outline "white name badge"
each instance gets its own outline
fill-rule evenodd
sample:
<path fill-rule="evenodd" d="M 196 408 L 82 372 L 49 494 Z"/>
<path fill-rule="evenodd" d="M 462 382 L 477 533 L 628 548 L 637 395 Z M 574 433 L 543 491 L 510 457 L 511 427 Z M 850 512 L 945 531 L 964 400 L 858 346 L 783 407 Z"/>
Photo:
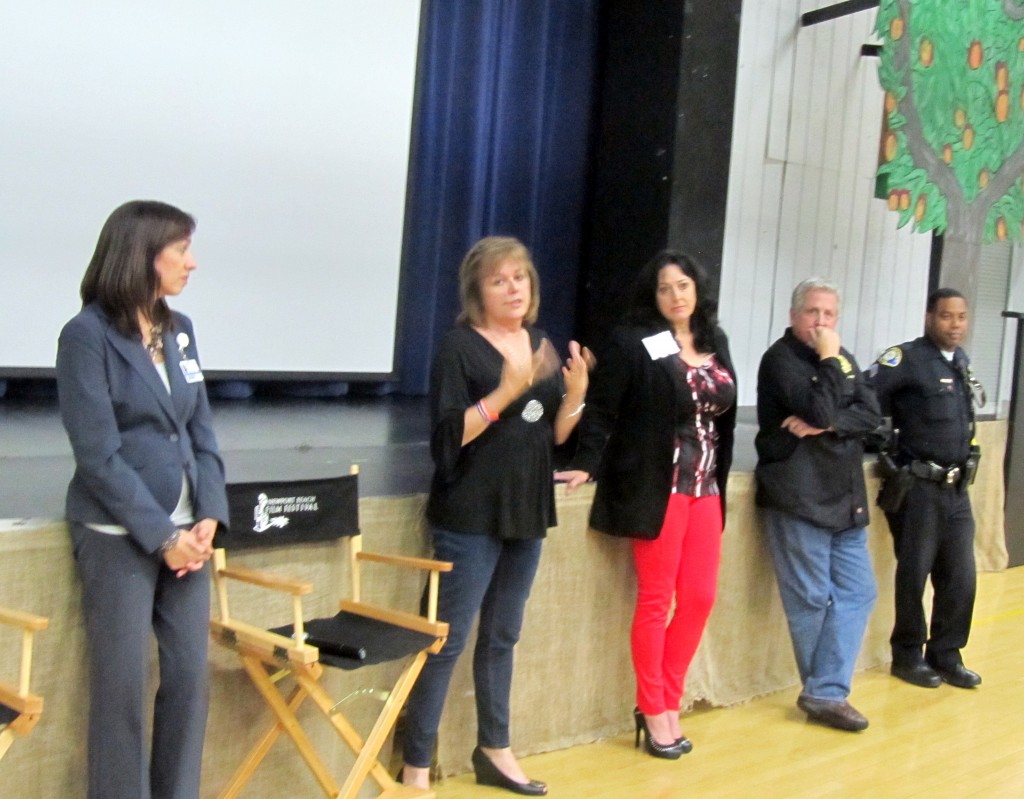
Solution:
<path fill-rule="evenodd" d="M 196 383 L 204 381 L 204 376 L 196 360 L 194 359 L 186 359 L 179 362 L 182 373 L 187 383 Z"/>
<path fill-rule="evenodd" d="M 678 344 L 670 331 L 664 331 L 641 340 L 653 361 L 664 357 L 677 354 L 681 351 Z"/>

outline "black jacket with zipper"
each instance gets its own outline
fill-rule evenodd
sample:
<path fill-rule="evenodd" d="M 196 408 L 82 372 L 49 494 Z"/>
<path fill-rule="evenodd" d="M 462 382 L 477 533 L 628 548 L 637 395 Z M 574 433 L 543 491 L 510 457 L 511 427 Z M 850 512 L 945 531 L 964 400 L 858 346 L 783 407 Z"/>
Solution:
<path fill-rule="evenodd" d="M 877 399 L 848 351 L 842 348 L 839 357 L 820 359 L 816 351 L 796 338 L 791 328 L 767 350 L 760 363 L 757 390 L 758 433 L 755 440 L 758 457 L 756 471 L 758 505 L 787 513 L 819 527 L 834 532 L 866 526 L 870 518 L 863 474 L 864 438 L 882 422 Z M 826 432 L 800 438 L 781 426 L 790 415 Z"/>

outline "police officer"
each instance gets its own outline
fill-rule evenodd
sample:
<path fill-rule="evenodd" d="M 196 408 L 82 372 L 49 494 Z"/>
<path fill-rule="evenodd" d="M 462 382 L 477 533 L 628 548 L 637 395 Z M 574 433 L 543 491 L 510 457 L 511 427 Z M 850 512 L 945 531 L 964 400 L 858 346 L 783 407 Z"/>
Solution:
<path fill-rule="evenodd" d="M 968 309 L 964 296 L 953 289 L 937 289 L 927 300 L 924 336 L 885 351 L 869 371 L 868 378 L 875 389 L 884 414 L 893 418 L 894 438 L 883 462 L 889 464 L 879 502 L 885 511 L 894 540 L 897 563 L 895 579 L 895 623 L 891 638 L 893 675 L 916 686 L 935 688 L 943 681 L 961 688 L 975 688 L 982 678 L 964 666 L 960 650 L 968 643 L 977 584 L 973 547 L 975 527 L 967 487 L 974 479 L 979 453 L 974 443 L 974 398 L 984 405 L 983 391 L 971 374 L 967 355 L 959 345 L 968 330 Z M 930 629 L 926 622 L 922 601 L 925 584 L 930 574 L 934 592 Z"/>

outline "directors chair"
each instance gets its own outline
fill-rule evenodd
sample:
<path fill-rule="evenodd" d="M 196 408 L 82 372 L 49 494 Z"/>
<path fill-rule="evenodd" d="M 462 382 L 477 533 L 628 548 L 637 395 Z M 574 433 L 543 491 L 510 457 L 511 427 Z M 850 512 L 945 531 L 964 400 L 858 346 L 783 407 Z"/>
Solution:
<path fill-rule="evenodd" d="M 349 598 L 341 601 L 339 612 L 333 617 L 304 621 L 301 597 L 312 592 L 313 583 L 276 576 L 262 571 L 228 567 L 224 548 L 215 550 L 213 576 L 220 616 L 210 621 L 213 640 L 236 651 L 248 676 L 273 713 L 274 721 L 248 754 L 220 795 L 221 799 L 237 797 L 282 732 L 289 736 L 328 798 L 354 799 L 369 776 L 374 778 L 385 799 L 433 798 L 435 792 L 397 784 L 379 760 L 379 755 L 428 656 L 441 650 L 448 634 L 448 625 L 436 618 L 439 573 L 452 570 L 449 562 L 363 551 L 358 522 L 358 469 L 354 466 L 350 475 L 339 478 L 349 499 L 319 522 L 346 540 L 340 550 L 347 559 L 351 578 Z M 320 682 L 326 666 L 349 670 L 405 658 L 407 662 L 390 692 L 368 736 L 362 738 Z M 363 601 L 361 564 L 368 562 L 428 572 L 426 611 L 421 615 Z M 235 619 L 229 611 L 227 584 L 231 579 L 292 596 L 292 624 L 267 630 Z M 311 699 L 355 756 L 355 762 L 340 786 L 300 725 L 296 712 L 306 699 Z M 325 503 L 304 486 L 298 486 L 283 494 L 300 497 L 306 508 L 321 508 Z M 248 484 L 243 488 L 258 499 L 261 508 L 274 507 L 274 493 L 257 484 Z M 278 687 L 288 677 L 291 688 L 287 695 Z M 298 507 L 299 502 L 275 507 Z M 233 505 L 231 485 L 228 504 Z"/>
<path fill-rule="evenodd" d="M 48 619 L 31 614 L 0 607 L 0 624 L 22 630 L 22 640 L 19 678 L 17 684 L 0 680 L 0 760 L 4 756 L 16 737 L 26 737 L 38 721 L 43 709 L 43 698 L 29 691 L 34 633 L 48 627 Z"/>

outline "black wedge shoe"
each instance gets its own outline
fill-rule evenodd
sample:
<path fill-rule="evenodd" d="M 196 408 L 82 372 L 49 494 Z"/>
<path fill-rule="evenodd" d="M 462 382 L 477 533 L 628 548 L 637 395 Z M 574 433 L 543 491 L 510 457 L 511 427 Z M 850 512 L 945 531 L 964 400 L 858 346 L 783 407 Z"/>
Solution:
<path fill-rule="evenodd" d="M 648 729 L 644 715 L 637 708 L 633 710 L 636 729 L 635 747 L 640 748 L 641 732 L 644 737 L 644 748 L 647 753 L 654 757 L 673 760 L 679 759 L 682 754 L 689 752 L 692 748 L 692 743 L 685 737 L 678 739 L 671 744 L 667 745 L 660 744 L 654 740 Z"/>
<path fill-rule="evenodd" d="M 490 758 L 477 746 L 473 751 L 471 758 L 475 773 L 477 784 L 493 787 L 502 788 L 521 795 L 540 796 L 547 794 L 547 785 L 543 782 L 534 780 L 524 783 L 516 782 L 500 771 Z"/>

